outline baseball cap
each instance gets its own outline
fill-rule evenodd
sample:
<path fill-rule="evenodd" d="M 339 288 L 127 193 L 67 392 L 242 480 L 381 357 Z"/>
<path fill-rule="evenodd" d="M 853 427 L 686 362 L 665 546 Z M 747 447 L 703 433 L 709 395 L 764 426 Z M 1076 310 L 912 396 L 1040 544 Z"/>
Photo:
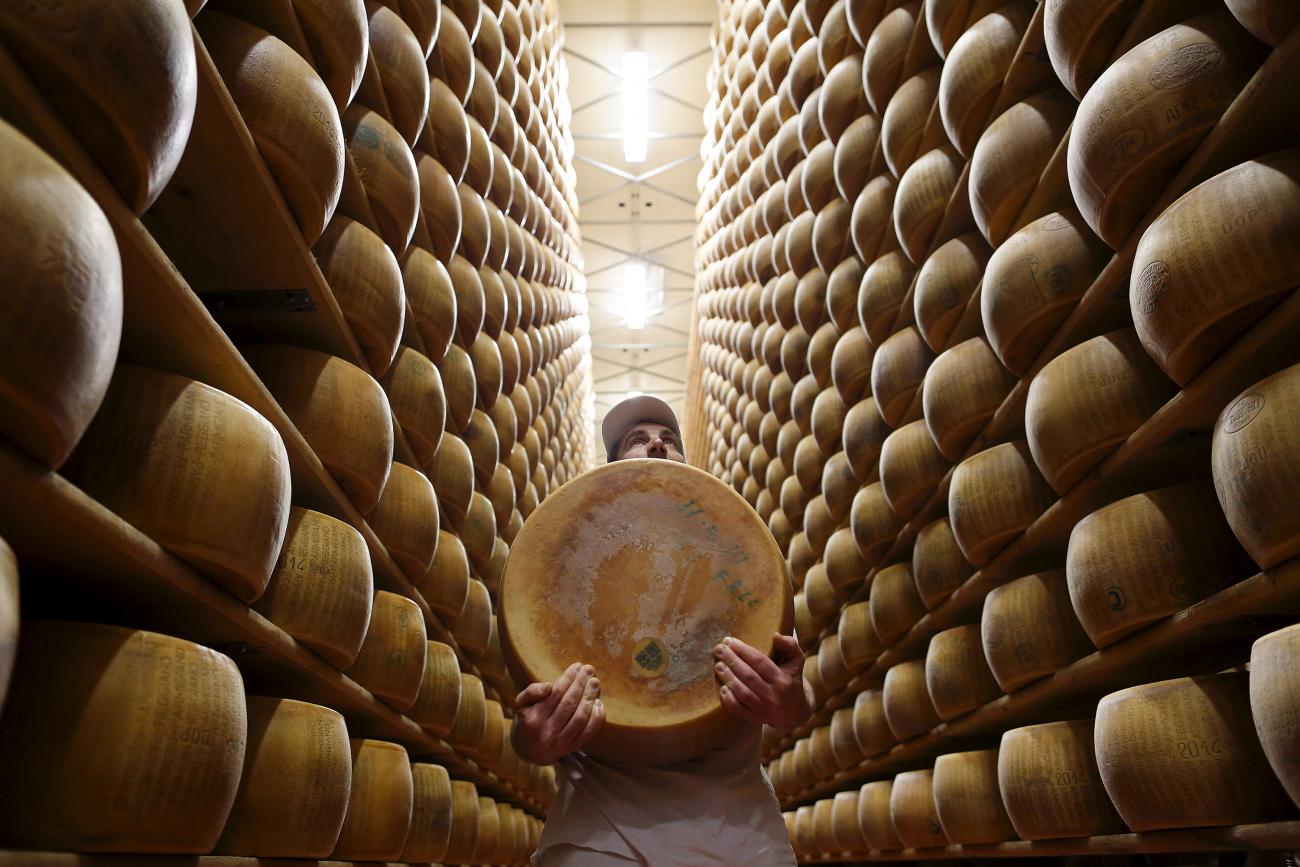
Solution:
<path fill-rule="evenodd" d="M 608 461 L 614 460 L 620 439 L 630 426 L 643 422 L 652 422 L 668 426 L 680 439 L 681 435 L 679 423 L 671 407 L 662 399 L 648 395 L 639 395 L 624 399 L 609 410 L 604 417 L 602 424 L 602 439 L 605 446 Z"/>

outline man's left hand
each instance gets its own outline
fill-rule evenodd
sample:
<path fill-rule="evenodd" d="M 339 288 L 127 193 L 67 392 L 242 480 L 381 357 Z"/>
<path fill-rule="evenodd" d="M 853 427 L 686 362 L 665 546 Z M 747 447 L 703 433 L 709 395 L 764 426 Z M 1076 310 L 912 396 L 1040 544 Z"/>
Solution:
<path fill-rule="evenodd" d="M 812 708 L 808 689 L 803 675 L 804 655 L 795 638 L 777 633 L 774 637 L 772 659 L 739 639 L 728 637 L 714 648 L 715 671 L 721 683 L 720 696 L 723 706 L 734 715 L 744 720 L 785 730 L 796 728 L 810 717 Z"/>

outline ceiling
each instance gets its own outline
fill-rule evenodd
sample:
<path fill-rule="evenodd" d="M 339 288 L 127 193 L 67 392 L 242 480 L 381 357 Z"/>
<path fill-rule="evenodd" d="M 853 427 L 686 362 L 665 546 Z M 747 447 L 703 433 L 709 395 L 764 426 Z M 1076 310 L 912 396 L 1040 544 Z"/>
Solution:
<path fill-rule="evenodd" d="M 560 16 L 565 32 L 581 234 L 590 309 L 596 434 L 591 441 L 599 445 L 599 426 L 607 409 L 635 390 L 665 398 L 681 418 L 684 413 L 689 308 L 693 295 L 696 179 L 701 167 L 699 148 L 704 132 L 705 77 L 710 61 L 709 37 L 717 6 L 709 0 L 559 0 Z M 649 139 L 645 163 L 626 163 L 623 151 L 622 57 L 628 51 L 645 51 L 648 62 L 647 94 Z M 628 262 L 639 260 L 663 271 L 663 309 L 638 330 L 626 327 L 627 304 L 622 289 Z M 603 463 L 603 453 L 592 458 Z"/>

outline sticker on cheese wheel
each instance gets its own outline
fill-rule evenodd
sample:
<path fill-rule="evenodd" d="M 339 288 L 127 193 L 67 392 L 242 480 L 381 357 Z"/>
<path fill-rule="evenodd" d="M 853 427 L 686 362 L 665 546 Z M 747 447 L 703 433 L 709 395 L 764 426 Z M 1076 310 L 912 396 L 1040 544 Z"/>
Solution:
<path fill-rule="evenodd" d="M 351 760 L 347 729 L 342 716 L 334 710 L 305 702 L 251 695 L 247 698 L 248 718 L 248 741 L 239 789 L 216 853 L 260 857 L 319 858 L 328 856 L 333 849 L 344 820 L 351 781 Z"/>
<path fill-rule="evenodd" d="M 730 635 L 768 653 L 775 633 L 789 633 L 793 620 L 791 581 L 779 549 L 759 517 L 737 493 L 700 470 L 665 460 L 624 460 L 602 467 L 568 483 L 534 510 L 513 544 L 503 577 L 501 619 L 504 649 L 517 682 L 552 682 L 573 662 L 592 664 L 601 682 L 607 722 L 586 750 L 601 759 L 642 764 L 667 764 L 723 745 L 735 733 L 735 721 L 719 703 L 711 648 Z M 689 604 L 670 606 L 672 598 Z"/>
<path fill-rule="evenodd" d="M 4 785 L 0 787 L 0 846 L 87 852 L 166 853 L 208 853 L 215 846 L 236 795 L 245 753 L 247 722 L 243 683 L 235 664 L 223 654 L 177 638 L 98 624 L 25 621 L 0 734 L 0 765 L 4 770 Z"/>

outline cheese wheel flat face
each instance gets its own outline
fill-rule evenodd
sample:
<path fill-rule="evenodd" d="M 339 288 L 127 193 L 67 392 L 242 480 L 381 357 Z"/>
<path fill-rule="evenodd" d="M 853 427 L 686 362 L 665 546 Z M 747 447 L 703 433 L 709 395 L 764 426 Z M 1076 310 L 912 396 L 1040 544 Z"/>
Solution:
<path fill-rule="evenodd" d="M 217 853 L 260 857 L 321 858 L 332 852 L 344 819 L 351 782 L 351 758 L 346 725 L 340 713 L 318 705 L 286 699 L 250 696 L 248 700 L 248 741 L 238 793 L 217 848 Z"/>
<path fill-rule="evenodd" d="M 147 209 L 169 181 L 182 156 L 192 126 L 197 96 L 197 69 L 191 25 L 182 4 L 165 0 L 123 4 L 110 0 L 93 0 L 75 4 L 12 5 L 0 10 L 0 35 L 53 108 L 137 214 Z"/>
<path fill-rule="evenodd" d="M 639 763 L 664 763 L 689 756 L 722 743 L 733 727 L 718 698 L 711 649 L 725 636 L 734 636 L 768 653 L 774 632 L 788 632 L 792 621 L 791 586 L 779 549 L 756 514 L 740 496 L 698 470 L 666 461 L 632 460 L 610 464 L 574 480 L 536 509 L 516 538 L 503 577 L 501 616 L 505 649 L 522 682 L 554 681 L 572 661 L 592 664 L 600 680 L 608 719 L 589 749 L 596 756 Z"/>
<path fill-rule="evenodd" d="M 197 381 L 147 368 L 122 363 L 117 368 L 103 405 L 64 471 L 69 479 L 129 523 L 246 602 L 260 597 L 270 578 L 289 520 L 291 486 L 288 457 L 280 436 L 268 421 L 238 399 Z"/>
<path fill-rule="evenodd" d="M 1300 627 L 1292 626 L 1263 636 L 1252 646 L 1249 688 L 1251 708 L 1257 734 L 1271 767 L 1287 791 L 1293 802 L 1300 804 L 1300 758 L 1294 748 L 1300 735 L 1300 660 Z"/>
<path fill-rule="evenodd" d="M 0 767 L 4 768 L 5 785 L 0 786 L 0 813 L 5 819 L 0 841 L 10 847 L 89 852 L 166 853 L 208 853 L 215 846 L 236 795 L 245 753 L 247 719 L 242 679 L 233 662 L 225 655 L 189 642 L 153 633 L 85 623 L 26 621 L 0 732 Z"/>
<path fill-rule="evenodd" d="M 1008 731 L 1002 736 L 997 765 L 998 785 L 1009 817 L 1018 835 L 1026 840 L 1084 837 L 1123 833 L 1126 827 L 1112 805 L 1101 780 L 1093 747 L 1094 727 L 1091 719 L 1028 726 Z"/>
<path fill-rule="evenodd" d="M 5 263 L 5 291 L 0 294 L 0 342 L 6 349 L 0 356 L 0 434 L 49 468 L 56 468 L 66 459 L 105 397 L 120 342 L 123 300 L 120 258 L 111 226 L 93 199 L 62 167 L 12 127 L 0 121 L 0 159 L 6 180 L 0 189 L 0 257 Z M 12 13 L 0 11 L 0 21 Z"/>

